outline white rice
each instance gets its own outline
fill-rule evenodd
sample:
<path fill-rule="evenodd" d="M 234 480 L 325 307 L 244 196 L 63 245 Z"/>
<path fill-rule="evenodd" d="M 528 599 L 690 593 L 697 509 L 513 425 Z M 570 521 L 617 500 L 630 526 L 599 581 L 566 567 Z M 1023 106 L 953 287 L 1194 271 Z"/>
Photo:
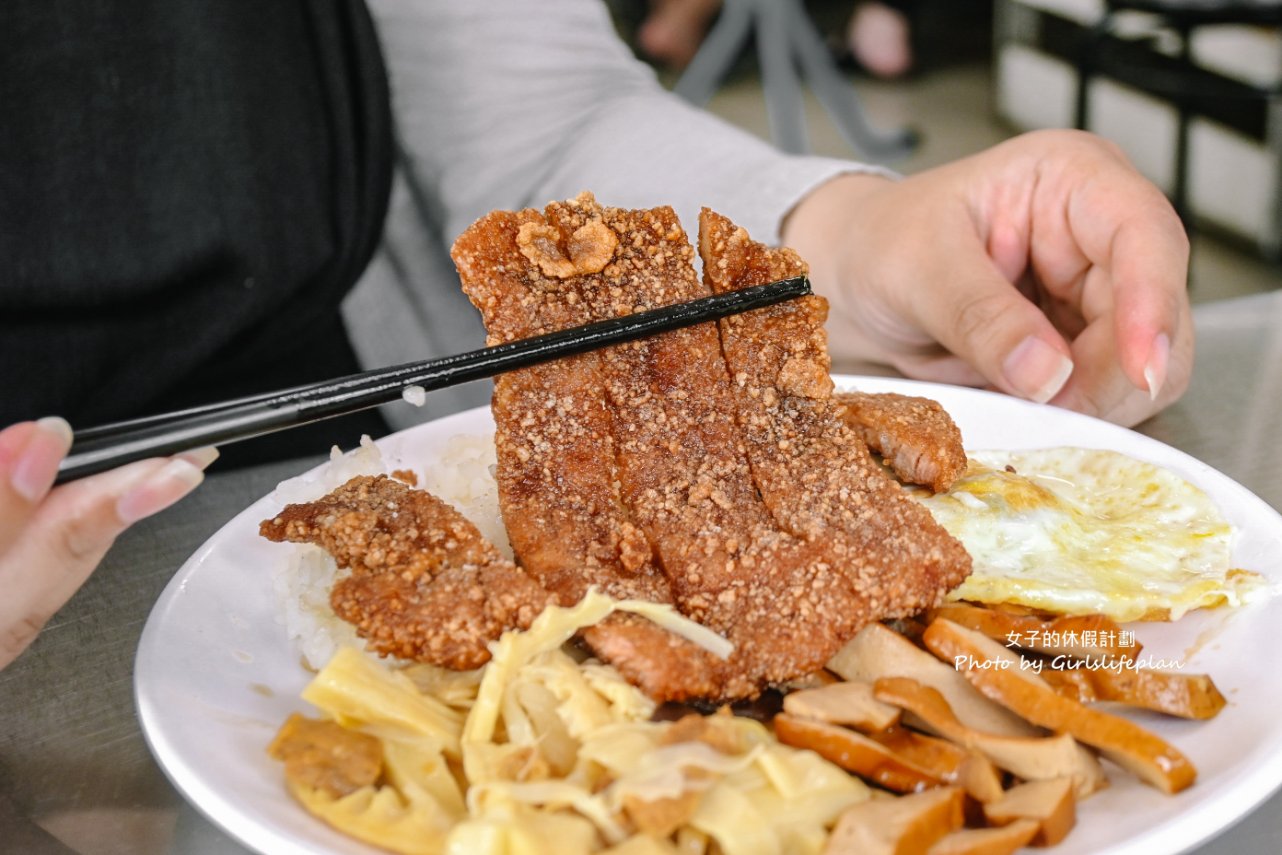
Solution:
<path fill-rule="evenodd" d="M 496 450 L 492 435 L 457 435 L 447 440 L 440 454 L 438 463 L 427 469 L 420 479 L 420 486 L 450 504 L 472 522 L 484 537 L 508 557 L 512 559 L 512 552 L 499 507 L 496 477 L 497 461 Z"/>
<path fill-rule="evenodd" d="M 279 616 L 291 641 L 297 644 L 305 665 L 315 671 L 323 667 L 341 646 L 364 647 L 364 642 L 356 636 L 353 626 L 333 615 L 328 597 L 338 571 L 335 560 L 320 547 L 308 544 L 293 544 L 282 550 L 282 558 L 272 571 L 273 590 L 278 602 Z M 448 439 L 433 466 L 420 476 L 420 486 L 455 507 L 479 528 L 482 534 L 510 558 L 511 551 L 500 515 L 495 477 L 496 454 L 492 436 L 460 435 Z M 400 467 L 385 460 L 379 449 L 368 437 L 363 437 L 360 446 L 344 454 L 335 446 L 330 462 L 315 472 L 281 482 L 271 496 L 280 505 L 315 501 L 355 476 L 386 474 Z"/>
<path fill-rule="evenodd" d="M 423 407 L 426 401 L 426 391 L 422 386 L 416 385 L 408 385 L 402 391 L 402 399 L 406 402 L 416 407 Z"/>

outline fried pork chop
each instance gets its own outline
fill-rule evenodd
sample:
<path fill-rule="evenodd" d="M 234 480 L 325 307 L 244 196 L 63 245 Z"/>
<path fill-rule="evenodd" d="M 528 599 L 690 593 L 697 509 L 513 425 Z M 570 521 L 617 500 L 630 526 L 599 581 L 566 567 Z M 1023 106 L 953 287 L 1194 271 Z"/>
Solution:
<path fill-rule="evenodd" d="M 339 617 L 353 624 L 373 652 L 463 670 L 478 667 L 490 659 L 487 644 L 509 628 L 526 628 L 553 599 L 546 590 L 498 552 L 466 518 L 440 499 L 383 476 L 360 476 L 315 502 L 288 505 L 275 517 L 260 523 L 260 535 L 275 542 L 313 543 L 324 548 L 349 575 L 337 580 L 331 592 L 331 606 Z"/>
<path fill-rule="evenodd" d="M 676 605 L 686 615 L 727 636 L 735 645 L 728 680 L 718 697 L 741 696 L 735 682 L 759 687 L 819 668 L 870 616 L 850 581 L 817 550 L 778 528 L 758 493 L 742 443 L 735 403 L 716 325 L 705 324 L 602 350 L 601 359 L 615 442 L 616 473 L 624 506 L 647 536 L 670 584 Z M 612 260 L 600 273 L 569 277 L 564 284 L 579 293 L 580 323 L 602 320 L 707 295 L 691 265 L 692 249 L 671 208 L 636 211 L 600 207 L 589 195 L 547 206 L 546 217 L 559 234 L 574 235 L 603 225 L 620 238 Z"/>
<path fill-rule="evenodd" d="M 601 353 L 591 353 L 508 373 L 496 377 L 492 411 L 495 420 L 500 507 L 513 549 L 523 568 L 555 594 L 562 606 L 576 604 L 592 585 L 615 598 L 673 603 L 670 581 L 654 559 L 650 542 L 622 502 L 616 468 L 616 448 Z M 466 293 L 481 313 L 491 345 L 584 323 L 584 310 L 579 290 L 566 281 L 600 274 L 617 251 L 619 236 L 598 221 L 564 233 L 535 210 L 492 213 L 473 224 L 455 243 L 452 253 Z M 754 683 L 727 681 L 721 659 L 639 617 L 619 613 L 585 632 L 585 639 L 595 652 L 654 697 L 679 699 L 753 693 Z"/>
<path fill-rule="evenodd" d="M 967 461 L 960 432 L 948 414 L 938 402 L 926 398 L 890 393 L 843 392 L 836 395 L 845 422 L 860 434 L 870 449 L 880 454 L 903 481 L 928 487 L 935 492 L 945 492 L 966 469 Z"/>
<path fill-rule="evenodd" d="M 672 602 L 684 613 L 728 636 L 736 645 L 730 660 L 724 662 L 638 618 L 608 621 L 584 635 L 592 649 L 659 700 L 754 696 L 763 686 L 818 668 L 869 617 L 844 576 L 826 564 L 812 548 L 777 528 L 758 496 L 743 454 L 716 327 L 707 325 L 497 378 L 495 396 L 500 502 L 518 561 L 570 603 L 592 583 L 609 593 Z M 457 240 L 453 253 L 467 293 L 480 310 L 493 343 L 700 296 L 705 293 L 692 269 L 692 249 L 672 210 L 628 211 L 602 208 L 586 194 L 573 202 L 550 205 L 545 212 L 493 213 L 481 219 Z"/>
<path fill-rule="evenodd" d="M 672 602 L 667 579 L 652 561 L 649 544 L 623 508 L 613 473 L 614 444 L 599 353 L 589 353 L 499 375 L 496 379 L 492 408 L 496 426 L 500 507 L 513 549 L 523 567 L 557 596 L 562 605 L 576 604 L 593 584 L 612 597 Z M 478 221 L 456 240 L 452 253 L 466 293 L 482 314 L 490 345 L 558 330 L 583 322 L 577 292 L 565 286 L 565 277 L 599 271 L 612 254 L 617 237 L 607 229 L 586 229 L 567 238 L 579 267 L 560 254 L 551 228 L 537 211 L 495 212 Z"/>
<path fill-rule="evenodd" d="M 583 634 L 588 646 L 656 700 L 735 700 L 817 670 L 865 623 L 930 606 L 970 568 L 964 551 L 876 465 L 832 394 L 821 298 L 809 298 L 723 321 L 672 332 L 499 376 L 493 394 L 500 506 L 519 567 L 499 557 L 466 520 L 430 495 L 381 478 L 358 478 L 318 502 L 291 506 L 261 526 L 266 538 L 321 544 L 352 574 L 336 583 L 331 604 L 377 651 L 462 669 L 487 659 L 485 644 L 509 627 L 525 627 L 549 601 L 572 606 L 594 585 L 612 597 L 666 603 L 732 640 L 735 649 L 726 661 L 634 614 L 615 614 Z M 701 222 L 705 280 L 692 267 L 693 250 L 671 208 L 633 211 L 602 207 L 587 193 L 541 211 L 491 212 L 461 235 L 452 251 L 466 293 L 483 315 L 490 345 L 766 282 L 805 271 L 795 253 L 768 250 L 710 211 Z"/>
<path fill-rule="evenodd" d="M 756 484 L 780 527 L 826 550 L 833 565 L 843 568 L 871 602 L 876 617 L 905 616 L 936 604 L 948 590 L 960 583 L 970 571 L 970 559 L 964 548 L 875 464 L 861 438 L 847 424 L 833 392 L 824 327 L 828 306 L 822 297 L 811 296 L 720 320 L 721 345 L 734 382 L 740 422 Z M 700 249 L 706 282 L 714 293 L 723 293 L 806 273 L 806 265 L 792 249 L 768 249 L 724 217 L 704 208 L 700 221 Z"/>

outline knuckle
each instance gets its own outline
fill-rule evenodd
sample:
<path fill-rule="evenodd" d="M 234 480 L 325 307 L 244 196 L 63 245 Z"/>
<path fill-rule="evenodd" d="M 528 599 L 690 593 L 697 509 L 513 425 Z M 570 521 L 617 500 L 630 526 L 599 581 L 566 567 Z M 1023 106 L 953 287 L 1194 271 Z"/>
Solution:
<path fill-rule="evenodd" d="M 1156 197 L 1154 201 L 1157 209 L 1156 215 L 1164 230 L 1169 233 L 1176 249 L 1180 254 L 1180 261 L 1187 266 L 1190 254 L 1190 240 L 1186 229 L 1168 198 L 1154 186 L 1152 190 Z"/>
<path fill-rule="evenodd" d="M 4 627 L 0 634 L 0 666 L 13 660 L 27 648 L 34 640 L 47 621 L 49 617 L 32 613 L 26 613 L 15 622 Z"/>
<path fill-rule="evenodd" d="M 1175 370 L 1170 372 L 1159 396 L 1162 406 L 1170 405 L 1181 398 L 1188 389 L 1190 381 L 1190 372 L 1186 370 Z"/>
<path fill-rule="evenodd" d="M 1130 167 L 1130 160 L 1123 148 L 1113 140 L 1091 133 L 1080 131 L 1082 140 L 1089 143 L 1093 148 L 1104 153 Z"/>
<path fill-rule="evenodd" d="M 1116 402 L 1105 401 L 1105 391 L 1094 384 L 1082 384 L 1078 388 L 1071 404 L 1071 408 L 1084 414 L 1100 418 L 1108 418 L 1109 414 L 1114 408 Z"/>
<path fill-rule="evenodd" d="M 989 290 L 964 289 L 965 296 L 958 299 L 953 308 L 953 318 L 952 325 L 958 344 L 969 349 L 970 345 L 976 344 L 991 333 L 996 320 L 1008 310 L 1007 297 Z"/>
<path fill-rule="evenodd" d="M 1055 398 L 1051 403 L 1068 410 L 1108 421 L 1117 421 L 1107 417 L 1106 411 L 1101 408 L 1098 395 L 1080 390 L 1074 390 L 1073 394 Z"/>
<path fill-rule="evenodd" d="M 1072 150 L 1081 153 L 1097 154 L 1104 151 L 1110 156 L 1126 161 L 1124 151 L 1113 141 L 1087 130 L 1068 128 L 1053 128 L 1051 129 L 1042 129 L 1030 132 L 1029 137 L 1036 140 L 1038 144 L 1050 148 Z"/>
<path fill-rule="evenodd" d="M 57 550 L 62 557 L 70 562 L 79 563 L 95 560 L 110 544 L 114 536 L 101 531 L 101 523 L 91 515 L 73 517 L 61 526 L 57 534 Z"/>
<path fill-rule="evenodd" d="M 96 562 L 113 542 L 121 527 L 114 511 L 114 503 L 103 498 L 77 502 L 65 508 L 55 521 L 47 536 L 49 550 L 53 559 L 68 566 L 76 566 Z"/>
<path fill-rule="evenodd" d="M 1078 129 L 1065 130 L 1065 142 L 1072 146 L 1082 155 L 1092 157 L 1098 157 L 1102 155 L 1107 158 L 1118 161 L 1129 166 L 1129 159 L 1122 147 L 1110 139 L 1089 131 Z"/>

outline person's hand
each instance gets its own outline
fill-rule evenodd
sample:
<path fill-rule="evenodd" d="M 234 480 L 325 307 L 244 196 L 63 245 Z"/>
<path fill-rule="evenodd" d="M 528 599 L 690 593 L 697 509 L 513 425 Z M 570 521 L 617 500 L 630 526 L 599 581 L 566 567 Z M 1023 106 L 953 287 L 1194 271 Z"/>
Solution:
<path fill-rule="evenodd" d="M 1178 218 L 1161 192 L 1137 173 L 1113 144 L 1078 131 L 1043 131 L 1023 135 L 980 154 L 897 182 L 869 175 L 843 175 L 813 190 L 790 214 L 782 237 L 810 263 L 814 287 L 832 301 L 829 335 L 833 359 L 851 358 L 888 364 L 909 377 L 993 388 L 1028 399 L 1060 405 L 1130 426 L 1179 398 L 1187 386 L 1193 359 L 1193 334 L 1187 292 L 1188 240 Z"/>
<path fill-rule="evenodd" d="M 71 443 L 72 431 L 61 418 L 51 418 L 17 424 L 0 432 L 0 592 L 0 669 L 7 665 L 27 647 L 54 612 L 82 585 L 116 538 L 130 524 L 159 511 L 183 497 L 203 480 L 203 469 L 217 457 L 216 450 L 206 449 L 170 459 L 149 459 L 51 489 L 59 466 Z"/>

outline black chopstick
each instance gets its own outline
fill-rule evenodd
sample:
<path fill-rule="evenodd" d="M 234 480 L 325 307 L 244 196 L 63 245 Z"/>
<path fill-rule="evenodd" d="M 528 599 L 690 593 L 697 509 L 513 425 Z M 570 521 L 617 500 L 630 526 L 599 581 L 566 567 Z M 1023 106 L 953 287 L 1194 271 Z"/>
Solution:
<path fill-rule="evenodd" d="M 70 452 L 60 468 L 57 481 L 63 483 L 141 459 L 175 454 L 206 446 L 227 444 L 367 409 L 402 398 L 405 387 L 414 386 L 431 391 L 611 345 L 768 306 L 811 293 L 809 280 L 803 276 L 739 290 L 442 358 L 375 370 L 318 383 L 89 428 L 77 432 Z"/>

